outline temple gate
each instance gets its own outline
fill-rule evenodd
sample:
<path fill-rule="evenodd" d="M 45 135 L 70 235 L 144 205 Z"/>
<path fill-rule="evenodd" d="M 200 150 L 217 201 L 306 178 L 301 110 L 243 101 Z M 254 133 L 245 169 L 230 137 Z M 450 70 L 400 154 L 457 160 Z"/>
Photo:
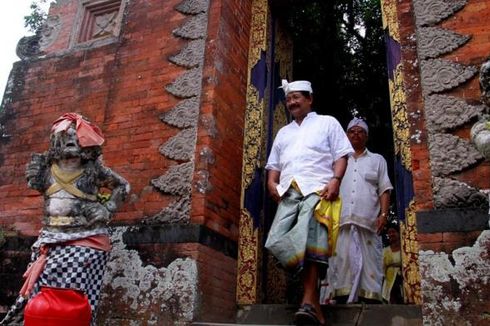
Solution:
<path fill-rule="evenodd" d="M 276 86 L 281 77 L 292 78 L 291 41 L 273 14 L 273 2 L 261 0 L 59 0 L 52 4 L 46 24 L 36 36 L 19 42 L 19 58 L 12 70 L 0 112 L 0 247 L 1 272 L 0 305 L 4 311 L 20 288 L 21 276 L 29 258 L 29 249 L 40 227 L 42 199 L 25 185 L 24 170 L 31 152 L 44 152 L 51 122 L 64 112 L 80 112 L 101 127 L 105 135 L 104 161 L 127 178 L 133 187 L 130 199 L 113 221 L 113 253 L 106 276 L 99 317 L 105 324 L 185 324 L 194 321 L 230 322 L 236 319 L 237 306 L 281 301 L 288 293 L 286 276 L 276 269 L 261 245 L 273 207 L 264 191 L 264 164 L 270 142 L 279 127 L 289 121 Z M 386 38 L 392 117 L 394 132 L 398 216 L 403 220 L 403 254 L 406 303 L 421 305 L 425 324 L 487 323 L 489 316 L 490 233 L 488 225 L 489 160 L 471 140 L 471 129 L 489 108 L 480 98 L 479 69 L 490 54 L 490 0 L 382 0 L 381 4 Z"/>

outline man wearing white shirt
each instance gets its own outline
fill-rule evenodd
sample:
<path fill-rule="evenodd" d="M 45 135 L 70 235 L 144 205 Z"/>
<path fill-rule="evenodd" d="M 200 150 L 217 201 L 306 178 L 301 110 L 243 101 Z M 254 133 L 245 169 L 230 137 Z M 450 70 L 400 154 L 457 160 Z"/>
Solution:
<path fill-rule="evenodd" d="M 347 169 L 340 188 L 340 195 L 342 199 L 342 209 L 339 234 L 337 241 L 336 254 L 330 261 L 329 275 L 334 289 L 334 295 L 339 303 L 349 303 L 361 301 L 371 303 L 381 301 L 381 288 L 383 275 L 382 268 L 382 241 L 379 235 L 386 223 L 389 210 L 391 185 L 387 172 L 387 163 L 381 155 L 370 152 L 366 147 L 368 136 L 368 127 L 365 121 L 356 117 L 348 124 L 347 135 L 356 153 L 349 156 Z"/>
<path fill-rule="evenodd" d="M 265 245 L 283 266 L 297 272 L 302 271 L 304 291 L 301 307 L 295 315 L 295 324 L 324 324 L 325 320 L 320 308 L 318 290 L 318 277 L 327 269 L 327 230 L 325 226 L 317 222 L 313 215 L 314 208 L 321 198 L 331 201 L 337 199 L 341 180 L 346 168 L 347 157 L 353 150 L 339 122 L 331 116 L 319 115 L 312 111 L 312 92 L 311 83 L 307 81 L 297 81 L 289 83 L 283 79 L 283 86 L 286 96 L 286 106 L 295 120 L 280 129 L 274 141 L 266 167 L 268 171 L 267 187 L 273 199 L 279 203 L 278 208 Z"/>

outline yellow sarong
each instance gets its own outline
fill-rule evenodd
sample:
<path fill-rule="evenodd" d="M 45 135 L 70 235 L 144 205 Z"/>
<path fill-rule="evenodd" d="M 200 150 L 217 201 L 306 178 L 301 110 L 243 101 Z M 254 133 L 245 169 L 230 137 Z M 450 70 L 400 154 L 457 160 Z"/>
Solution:
<path fill-rule="evenodd" d="M 339 196 L 336 200 L 332 201 L 321 199 L 316 206 L 314 211 L 314 215 L 317 221 L 327 227 L 328 233 L 328 246 L 327 255 L 330 257 L 335 254 L 335 250 L 339 229 L 340 223 L 340 219 L 342 204 L 341 198 Z"/>

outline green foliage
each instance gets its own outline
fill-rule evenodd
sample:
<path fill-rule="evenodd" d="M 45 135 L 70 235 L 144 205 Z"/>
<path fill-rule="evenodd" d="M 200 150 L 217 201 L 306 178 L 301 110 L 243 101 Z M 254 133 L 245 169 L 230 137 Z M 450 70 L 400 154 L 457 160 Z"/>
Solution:
<path fill-rule="evenodd" d="M 31 14 L 27 16 L 24 16 L 24 25 L 30 31 L 35 33 L 40 30 L 47 18 L 47 13 L 41 8 L 41 4 L 47 3 L 48 0 L 38 0 L 32 2 L 30 6 Z"/>

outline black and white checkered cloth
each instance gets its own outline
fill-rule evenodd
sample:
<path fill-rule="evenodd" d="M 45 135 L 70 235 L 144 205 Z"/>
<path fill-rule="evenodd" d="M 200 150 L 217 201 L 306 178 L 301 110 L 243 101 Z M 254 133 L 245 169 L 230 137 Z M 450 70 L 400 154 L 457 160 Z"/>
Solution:
<path fill-rule="evenodd" d="M 38 281 L 39 286 L 45 286 L 59 288 L 67 288 L 80 290 L 84 292 L 87 296 L 93 312 L 96 311 L 100 290 L 107 261 L 108 253 L 103 251 L 93 249 L 88 247 L 74 246 L 56 246 L 50 248 L 46 265 Z"/>
<path fill-rule="evenodd" d="M 50 244 L 56 244 L 75 240 L 84 239 L 92 236 L 99 235 L 109 235 L 108 229 L 105 227 L 101 227 L 92 230 L 75 232 L 71 233 L 65 232 L 53 232 L 42 230 L 37 240 L 33 245 L 32 248 L 38 248 L 43 245 Z"/>
<path fill-rule="evenodd" d="M 109 252 L 93 249 L 88 247 L 78 246 L 50 245 L 48 254 L 46 266 L 36 283 L 30 297 L 31 298 L 37 294 L 41 286 L 75 289 L 83 291 L 87 296 L 92 309 L 92 324 L 94 324 L 96 315 L 96 308 L 98 303 L 105 267 L 109 256 Z M 20 296 L 7 314 L 1 324 L 9 324 L 11 319 L 17 314 L 22 311 L 27 301 Z M 38 254 L 36 250 L 32 255 L 33 261 L 37 258 Z"/>

